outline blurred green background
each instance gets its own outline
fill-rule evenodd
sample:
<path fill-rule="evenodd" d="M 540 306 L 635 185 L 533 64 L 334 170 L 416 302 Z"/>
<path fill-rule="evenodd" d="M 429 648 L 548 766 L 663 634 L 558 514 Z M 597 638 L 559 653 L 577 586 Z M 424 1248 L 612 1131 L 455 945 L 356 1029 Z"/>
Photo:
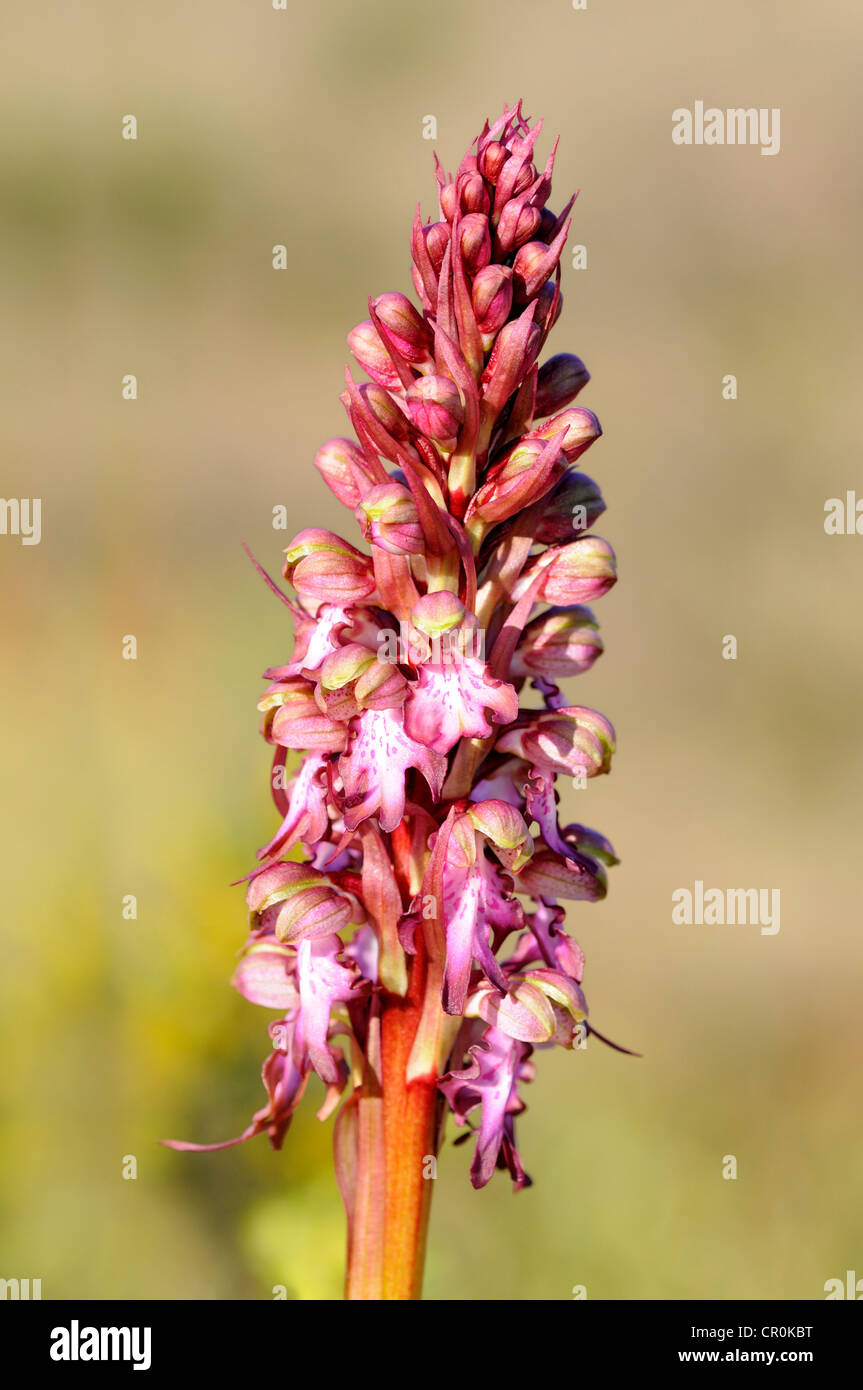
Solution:
<path fill-rule="evenodd" d="M 299 1299 L 341 1296 L 342 1212 L 330 1165 L 331 1132 L 309 1096 L 279 1156 L 262 1140 L 216 1156 L 178 1155 L 156 1146 L 161 1135 L 214 1140 L 237 1134 L 264 1099 L 258 1076 L 269 1017 L 227 987 L 245 921 L 239 878 L 276 826 L 255 705 L 263 667 L 289 659 L 291 622 L 241 554 L 241 538 L 275 571 L 287 538 L 271 526 L 272 507 L 287 504 L 292 528 L 353 525 L 311 467 L 317 444 L 342 431 L 344 337 L 375 292 L 410 289 L 408 235 L 416 199 L 433 212 L 432 144 L 422 138 L 424 116 L 435 115 L 442 162 L 453 168 L 486 116 L 517 97 L 561 139 L 553 205 L 580 186 L 572 242 L 588 247 L 587 270 L 564 269 L 564 309 L 551 346 L 581 353 L 594 375 L 585 397 L 607 431 L 588 461 L 610 507 L 599 528 L 618 549 L 622 582 L 598 607 L 607 654 L 570 694 L 613 718 L 620 742 L 614 775 L 566 797 L 564 812 L 608 833 L 622 857 L 605 904 L 573 906 L 568 921 L 587 952 L 586 988 L 596 1026 L 646 1055 L 627 1059 L 592 1041 L 584 1052 L 541 1055 L 519 1136 L 534 1188 L 513 1198 L 503 1174 L 478 1195 L 467 1182 L 468 1151 L 446 1144 L 436 1187 L 426 1293 L 436 1299 L 568 1299 L 577 1284 L 592 1298 L 822 1298 L 824 1281 L 863 1267 L 859 904 L 863 539 L 824 535 L 823 501 L 863 484 L 859 430 L 862 10 L 852 1 L 767 0 L 554 3 L 303 4 L 103 1 L 8 7 L 2 33 L 0 212 L 3 495 L 43 498 L 42 544 L 0 537 L 3 953 L 2 1276 L 42 1278 L 44 1298 L 269 1298 L 278 1283 Z M 671 111 L 695 102 L 781 108 L 782 153 L 672 145 Z M 708 885 L 781 889 L 782 928 L 673 926 L 670 893 L 700 878 Z M 120 398 L 124 374 L 137 374 L 139 399 Z M 739 400 L 722 400 L 724 374 L 738 376 Z M 123 635 L 137 636 L 138 661 L 121 660 Z M 125 114 L 138 117 L 138 141 L 120 139 Z M 288 270 L 271 269 L 275 243 L 288 246 Z M 123 895 L 137 895 L 138 921 L 122 919 Z M 721 659 L 724 635 L 737 635 L 738 660 Z M 739 1160 L 737 1181 L 721 1178 L 726 1154 Z M 124 1155 L 137 1156 L 138 1179 L 122 1179 Z"/>

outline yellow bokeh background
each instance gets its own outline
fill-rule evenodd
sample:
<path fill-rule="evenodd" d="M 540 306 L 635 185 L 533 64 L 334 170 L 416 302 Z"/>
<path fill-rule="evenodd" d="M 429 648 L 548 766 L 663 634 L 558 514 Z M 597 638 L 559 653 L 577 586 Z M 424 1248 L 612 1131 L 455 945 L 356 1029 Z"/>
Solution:
<path fill-rule="evenodd" d="M 242 556 L 241 539 L 274 571 L 287 538 L 271 526 L 272 507 L 287 505 L 291 526 L 353 527 L 311 466 L 317 444 L 342 431 L 344 338 L 374 292 L 410 289 L 408 236 L 415 203 L 434 211 L 430 114 L 443 164 L 453 168 L 485 118 L 519 97 L 560 141 L 553 205 L 580 187 L 571 243 L 587 246 L 587 270 L 564 265 L 564 308 L 551 345 L 583 355 L 594 377 L 584 397 L 606 428 L 587 465 L 609 502 L 599 529 L 617 548 L 622 582 L 598 607 L 607 652 L 569 694 L 613 718 L 620 738 L 613 776 L 564 796 L 564 812 L 608 833 L 622 857 L 603 905 L 573 905 L 568 921 L 587 953 L 586 988 L 596 1026 L 644 1055 L 639 1061 L 602 1048 L 541 1056 L 519 1142 L 535 1187 L 513 1198 L 503 1174 L 479 1194 L 469 1188 L 467 1149 L 445 1144 L 436 1184 L 426 1296 L 446 1300 L 610 1298 L 822 1298 L 825 1280 L 863 1267 L 859 907 L 863 539 L 824 534 L 824 500 L 863 486 L 859 439 L 860 48 L 863 13 L 851 0 L 628 3 L 437 3 L 300 4 L 101 1 L 12 7 L 1 43 L 0 275 L 4 290 L 2 496 L 43 498 L 41 545 L 0 537 L 3 958 L 2 984 L 2 1277 L 42 1278 L 44 1298 L 199 1298 L 340 1297 L 343 1217 L 330 1163 L 331 1125 L 317 1122 L 311 1092 L 278 1156 L 262 1140 L 213 1156 L 175 1154 L 156 1145 L 164 1135 L 214 1141 L 240 1132 L 260 1102 L 268 1014 L 242 1002 L 227 985 L 245 925 L 239 878 L 276 827 L 255 708 L 263 668 L 289 659 L 291 622 Z M 672 145 L 671 111 L 694 103 L 781 108 L 781 152 Z M 670 894 L 694 883 L 781 889 L 781 928 L 674 926 Z M 124 374 L 138 376 L 138 400 L 120 398 Z M 138 141 L 120 139 L 124 115 L 137 116 Z M 739 399 L 721 399 L 725 374 L 738 376 Z M 288 247 L 288 270 L 272 270 L 273 245 Z M 724 635 L 738 637 L 738 660 L 722 660 Z M 137 637 L 137 661 L 121 659 L 125 635 Z M 137 896 L 137 921 L 122 918 L 125 894 Z M 738 1179 L 722 1179 L 724 1156 L 737 1156 Z"/>

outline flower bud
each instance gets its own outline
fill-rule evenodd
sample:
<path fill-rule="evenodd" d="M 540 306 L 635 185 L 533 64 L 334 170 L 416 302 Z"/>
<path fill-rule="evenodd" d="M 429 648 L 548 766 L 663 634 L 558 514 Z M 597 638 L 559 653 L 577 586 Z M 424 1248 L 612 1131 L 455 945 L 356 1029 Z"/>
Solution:
<path fill-rule="evenodd" d="M 374 592 L 376 585 L 371 561 L 347 542 L 329 531 L 316 528 L 310 528 L 299 533 L 285 550 L 285 560 L 282 573 L 303 599 L 323 601 L 341 605 L 359 602 Z"/>
<path fill-rule="evenodd" d="M 561 353 L 552 357 L 541 366 L 538 375 L 535 408 L 535 417 L 540 419 L 550 415 L 568 405 L 588 382 L 590 375 L 583 361 L 573 354 Z"/>
<path fill-rule="evenodd" d="M 472 274 L 488 265 L 491 258 L 491 239 L 487 217 L 480 213 L 469 213 L 460 220 L 458 231 L 462 258 L 467 271 Z"/>
<path fill-rule="evenodd" d="M 479 330 L 482 335 L 486 349 L 491 345 L 491 341 L 506 321 L 511 310 L 513 294 L 511 268 L 496 264 L 490 264 L 477 272 L 472 284 L 472 299 L 474 312 Z"/>
<path fill-rule="evenodd" d="M 456 185 L 453 181 L 442 187 L 439 194 L 441 210 L 448 223 L 452 223 L 458 206 L 458 198 Z"/>
<path fill-rule="evenodd" d="M 537 174 L 535 166 L 530 160 L 525 158 L 525 153 L 514 148 L 503 166 L 496 184 L 495 209 L 497 216 L 501 214 L 506 203 L 523 192 L 536 180 Z"/>
<path fill-rule="evenodd" d="M 492 140 L 484 147 L 478 161 L 480 171 L 487 183 L 496 184 L 506 162 L 509 157 L 509 153 L 505 146 L 498 141 Z"/>
<path fill-rule="evenodd" d="M 620 863 L 609 840 L 599 832 L 579 824 L 571 824 L 564 829 L 563 838 L 580 856 L 587 856 L 608 866 L 614 866 Z"/>
<path fill-rule="evenodd" d="M 409 414 L 416 428 L 447 454 L 455 449 L 464 414 L 460 393 L 451 378 L 437 375 L 426 375 L 418 379 L 407 391 L 406 402 Z"/>
<path fill-rule="evenodd" d="M 320 697 L 326 712 L 335 718 L 350 719 L 365 709 L 379 709 L 398 708 L 403 704 L 408 692 L 408 683 L 397 667 L 380 661 L 370 649 L 359 643 L 350 643 L 329 654 L 322 666 L 319 678 Z"/>
<path fill-rule="evenodd" d="M 532 240 L 536 234 L 541 222 L 541 212 L 536 208 L 528 204 L 520 203 L 516 200 L 511 200 L 503 209 L 496 231 L 498 250 L 503 255 L 508 255 L 517 248 Z"/>
<path fill-rule="evenodd" d="M 517 875 L 533 855 L 533 841 L 524 818 L 516 808 L 502 799 L 493 798 L 488 800 L 474 803 L 465 814 L 476 830 L 493 846 L 495 854 L 512 874 Z"/>
<path fill-rule="evenodd" d="M 377 385 L 361 384 L 358 389 L 363 402 L 368 408 L 374 418 L 391 438 L 399 442 L 408 442 L 410 435 L 410 429 L 408 419 L 388 391 Z"/>
<path fill-rule="evenodd" d="M 351 642 L 329 653 L 322 664 L 319 674 L 319 679 L 322 690 L 329 691 L 340 689 L 358 679 L 376 659 L 375 653 L 360 643 Z"/>
<path fill-rule="evenodd" d="M 605 717 L 590 708 L 573 706 L 541 712 L 504 731 L 497 741 L 497 751 L 515 753 L 526 761 L 551 773 L 572 775 L 580 771 L 590 778 L 608 772 L 615 747 L 615 733 L 613 727 Z"/>
<path fill-rule="evenodd" d="M 414 606 L 410 615 L 413 625 L 428 636 L 435 637 L 459 627 L 465 618 L 465 607 L 455 594 L 446 590 L 440 590 L 424 595 Z"/>
<path fill-rule="evenodd" d="M 252 940 L 244 952 L 230 982 L 247 1001 L 268 1008 L 284 1011 L 295 1008 L 299 1001 L 297 987 L 291 971 L 295 961 L 295 951 L 271 939 Z"/>
<path fill-rule="evenodd" d="M 474 171 L 459 180 L 459 203 L 463 213 L 473 213 L 488 214 L 491 204 L 490 197 L 483 178 L 478 171 Z"/>
<path fill-rule="evenodd" d="M 475 995 L 477 1012 L 484 1021 L 515 1039 L 535 1045 L 553 1042 L 572 1048 L 577 1032 L 577 1025 L 587 1017 L 587 1006 L 583 994 L 577 983 L 556 970 L 537 969 L 520 976 L 514 976 L 505 995 L 488 985 L 480 986 Z"/>
<path fill-rule="evenodd" d="M 450 229 L 446 222 L 436 222 L 422 228 L 422 233 L 431 262 L 435 272 L 439 274 L 442 266 L 444 257 L 450 238 Z"/>
<path fill-rule="evenodd" d="M 527 189 L 530 185 L 534 183 L 537 177 L 537 170 L 535 165 L 529 161 L 523 164 L 514 181 L 511 193 L 511 197 L 515 198 Z"/>
<path fill-rule="evenodd" d="M 398 391 L 401 387 L 401 380 L 374 324 L 368 319 L 355 326 L 347 336 L 348 346 L 359 364 L 375 382 L 385 388 Z"/>
<path fill-rule="evenodd" d="M 538 676 L 548 680 L 564 679 L 585 672 L 591 667 L 603 650 L 603 644 L 598 631 L 598 626 L 590 609 L 580 605 L 552 609 L 531 621 L 526 626 L 510 667 L 510 677 L 525 677 Z"/>
<path fill-rule="evenodd" d="M 409 689 L 407 681 L 395 665 L 376 660 L 363 673 L 358 679 L 354 688 L 355 697 L 361 708 L 380 710 L 400 707 L 404 704 Z"/>
<path fill-rule="evenodd" d="M 560 316 L 563 305 L 563 296 L 554 280 L 549 280 L 539 292 L 536 298 L 536 308 L 534 318 L 535 323 L 542 328 L 543 332 L 546 337 Z"/>
<path fill-rule="evenodd" d="M 566 472 L 549 500 L 535 534 L 536 541 L 549 545 L 567 541 L 573 538 L 573 533 L 580 533 L 590 528 L 606 508 L 600 489 L 593 479 L 582 473 L 571 469 Z"/>
<path fill-rule="evenodd" d="M 514 589 L 514 598 L 535 578 L 539 570 L 544 571 L 544 578 L 537 595 L 537 600 L 557 605 L 568 605 L 595 601 L 612 587 L 617 578 L 614 552 L 608 542 L 597 536 L 587 535 L 576 541 L 544 552 L 526 571 Z"/>
<path fill-rule="evenodd" d="M 307 670 L 303 674 L 317 681 L 314 694 L 317 704 L 321 712 L 343 726 L 362 712 L 354 694 L 354 684 L 365 668 L 375 660 L 374 652 L 358 643 L 350 643 L 331 651 L 316 674 Z"/>
<path fill-rule="evenodd" d="M 584 408 L 572 407 L 546 421 L 534 429 L 534 433 L 542 438 L 549 438 L 561 431 L 565 431 L 561 450 L 568 462 L 573 463 L 603 433 L 598 419 L 594 413 Z"/>
<path fill-rule="evenodd" d="M 478 1016 L 491 1026 L 510 1037 L 532 1045 L 540 1045 L 550 1042 L 554 1034 L 556 1025 L 554 1013 L 548 1000 L 541 990 L 522 980 L 514 979 L 505 994 L 489 985 L 479 986 L 468 1007 L 471 1013 L 475 1007 Z"/>
<path fill-rule="evenodd" d="M 483 404 L 486 411 L 496 414 L 502 409 L 511 394 L 520 385 L 533 365 L 540 347 L 541 339 L 540 331 L 532 321 L 529 308 L 518 318 L 505 323 L 496 338 L 481 380 Z"/>
<path fill-rule="evenodd" d="M 368 479 L 367 463 L 361 451 L 353 441 L 342 437 L 328 440 L 318 451 L 314 461 L 316 466 L 333 493 L 344 505 L 353 508 L 359 503 L 361 494 L 354 470 L 358 469 L 361 476 Z"/>
<path fill-rule="evenodd" d="M 408 488 L 396 482 L 376 486 L 370 490 L 356 508 L 356 516 L 366 539 L 389 554 L 401 556 L 424 553 L 426 545 L 415 502 Z"/>
<path fill-rule="evenodd" d="M 364 447 L 381 455 L 391 462 L 398 462 L 403 453 L 420 462 L 412 443 L 412 426 L 407 415 L 391 394 L 379 385 L 372 383 L 356 384 L 347 371 L 348 386 L 340 398 Z M 385 480 L 381 468 L 374 468 L 377 483 Z"/>
<path fill-rule="evenodd" d="M 514 286 L 517 300 L 525 302 L 536 295 L 547 280 L 552 277 L 559 262 L 561 253 L 569 227 L 568 222 L 550 245 L 538 240 L 530 241 L 520 247 L 513 263 Z"/>
<path fill-rule="evenodd" d="M 257 707 L 264 714 L 263 735 L 270 742 L 286 748 L 324 753 L 344 751 L 347 745 L 347 729 L 321 711 L 315 699 L 314 688 L 305 679 L 293 678 L 270 685 Z"/>
<path fill-rule="evenodd" d="M 515 445 L 504 458 L 489 470 L 485 480 L 475 494 L 467 510 L 466 519 L 468 523 L 475 518 L 487 524 L 495 524 L 509 518 L 527 504 L 528 500 L 534 500 L 553 487 L 563 471 L 559 441 L 553 442 L 527 436 Z"/>
<path fill-rule="evenodd" d="M 407 361 L 419 365 L 425 364 L 430 360 L 433 343 L 433 334 L 428 324 L 410 300 L 403 293 L 389 292 L 378 296 L 373 301 L 374 311 L 393 339 L 398 350 Z"/>
<path fill-rule="evenodd" d="M 543 207 L 541 213 L 541 219 L 536 236 L 538 240 L 543 241 L 548 245 L 555 235 L 558 217 L 547 207 Z"/>
<path fill-rule="evenodd" d="M 568 1048 L 573 1046 L 576 1038 L 581 1036 L 577 1026 L 587 1018 L 588 1010 L 584 994 L 576 981 L 559 970 L 540 968 L 527 971 L 524 976 L 525 984 L 540 990 L 549 1002 L 555 1015 L 555 1033 L 551 1041 Z"/>
<path fill-rule="evenodd" d="M 279 863 L 265 870 L 251 881 L 247 895 L 252 930 L 262 932 L 273 931 L 278 941 L 293 945 L 301 940 L 337 934 L 362 916 L 354 902 L 339 890 L 325 877 L 306 864 L 292 863 Z"/>

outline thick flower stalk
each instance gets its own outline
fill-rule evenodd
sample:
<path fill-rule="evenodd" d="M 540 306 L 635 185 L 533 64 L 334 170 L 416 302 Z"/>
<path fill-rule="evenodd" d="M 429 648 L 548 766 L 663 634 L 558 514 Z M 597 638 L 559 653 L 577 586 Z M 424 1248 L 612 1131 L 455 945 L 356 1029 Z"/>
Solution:
<path fill-rule="evenodd" d="M 541 169 L 533 157 L 542 122 L 530 126 L 518 105 L 484 128 L 452 179 L 437 166 L 440 217 L 424 225 L 418 208 L 410 240 L 417 305 L 398 291 L 377 295 L 347 341 L 368 382 L 347 371 L 343 400 L 353 435 L 325 443 L 314 460 L 326 483 L 359 524 L 358 544 L 315 526 L 300 532 L 285 550 L 284 576 L 294 589 L 295 646 L 290 663 L 266 671 L 262 734 L 274 749 L 272 787 L 280 824 L 248 878 L 249 938 L 233 980 L 246 999 L 278 1013 L 262 1075 L 268 1100 L 235 1144 L 265 1131 L 278 1149 L 312 1072 L 327 1088 L 320 1118 L 336 1112 L 334 1141 L 337 1175 L 348 1216 L 348 1298 L 418 1298 L 435 1161 L 447 1116 L 475 1141 L 470 1176 L 477 1188 L 505 1168 L 517 1189 L 529 1183 L 516 1146 L 515 1125 L 539 1050 L 577 1045 L 589 1031 L 581 949 L 565 930 L 563 901 L 593 902 L 606 893 L 606 865 L 617 862 L 607 839 L 580 824 L 559 824 L 555 779 L 585 780 L 609 771 L 615 733 L 602 714 L 567 702 L 557 683 L 587 671 L 603 650 L 590 605 L 616 582 L 614 553 L 590 528 L 605 508 L 598 486 L 580 468 L 581 457 L 602 434 L 596 415 L 574 402 L 589 378 L 582 360 L 567 353 L 539 361 L 562 306 L 560 262 L 573 199 L 557 214 L 549 208 L 554 151 Z"/>

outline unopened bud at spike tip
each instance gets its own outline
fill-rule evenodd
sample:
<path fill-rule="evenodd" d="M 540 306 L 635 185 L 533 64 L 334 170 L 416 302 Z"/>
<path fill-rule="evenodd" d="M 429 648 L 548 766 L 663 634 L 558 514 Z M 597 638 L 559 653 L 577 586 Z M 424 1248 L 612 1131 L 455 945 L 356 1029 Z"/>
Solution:
<path fill-rule="evenodd" d="M 488 214 L 491 202 L 485 182 L 480 173 L 476 171 L 468 174 L 459 181 L 459 203 L 463 213 L 473 213 Z"/>
<path fill-rule="evenodd" d="M 491 141 L 484 148 L 479 158 L 479 169 L 486 181 L 495 185 L 510 155 L 505 146 L 498 141 Z"/>
<path fill-rule="evenodd" d="M 574 539 L 577 534 L 588 530 L 607 508 L 598 484 L 587 475 L 571 469 L 565 473 L 548 502 L 535 533 L 536 541 L 549 545 Z"/>
<path fill-rule="evenodd" d="M 347 336 L 348 346 L 359 364 L 376 383 L 389 390 L 400 390 L 401 380 L 374 324 L 368 319 L 356 325 Z"/>
<path fill-rule="evenodd" d="M 536 418 L 541 419 L 561 410 L 571 402 L 589 381 L 590 374 L 582 360 L 573 354 L 561 353 L 552 357 L 541 366 L 538 374 L 535 413 Z"/>
<path fill-rule="evenodd" d="M 533 302 L 536 306 L 534 318 L 535 323 L 541 328 L 546 338 L 560 316 L 563 305 L 563 296 L 555 281 L 549 280 L 541 289 Z"/>
<path fill-rule="evenodd" d="M 563 431 L 562 452 L 569 463 L 573 463 L 603 434 L 598 418 L 592 411 L 578 407 L 572 407 L 554 416 L 535 428 L 534 432 L 540 437 L 548 439 Z"/>
<path fill-rule="evenodd" d="M 458 225 L 458 235 L 462 258 L 466 269 L 473 275 L 487 265 L 491 258 L 491 240 L 487 216 L 480 213 L 469 213 L 461 219 Z"/>
<path fill-rule="evenodd" d="M 359 388 L 359 393 L 363 402 L 368 408 L 374 418 L 393 439 L 400 442 L 405 442 L 409 439 L 410 431 L 409 421 L 392 396 L 387 390 L 376 384 L 362 384 Z M 345 404 L 349 404 L 349 399 L 343 398 Z"/>
<path fill-rule="evenodd" d="M 510 267 L 494 264 L 479 270 L 473 281 L 472 298 L 477 325 L 482 335 L 491 342 L 508 318 L 511 309 L 513 296 L 512 273 Z"/>
<path fill-rule="evenodd" d="M 468 524 L 475 519 L 488 524 L 501 522 L 522 509 L 529 501 L 537 499 L 553 487 L 563 471 L 559 442 L 527 437 L 518 442 L 506 455 L 489 470 L 487 477 L 473 498 L 467 512 Z"/>
<path fill-rule="evenodd" d="M 533 206 L 510 200 L 503 210 L 496 231 L 496 243 L 501 255 L 508 256 L 514 250 L 529 242 L 535 237 L 541 223 L 541 213 Z"/>
<path fill-rule="evenodd" d="M 389 292 L 378 296 L 371 302 L 374 312 L 393 339 L 398 349 L 408 362 L 422 364 L 430 361 L 433 344 L 433 335 L 428 324 L 410 300 L 403 293 Z"/>
<path fill-rule="evenodd" d="M 376 486 L 369 491 L 356 508 L 356 514 L 366 540 L 390 554 L 400 556 L 424 554 L 426 544 L 415 501 L 408 488 L 396 482 Z"/>
<path fill-rule="evenodd" d="M 368 466 L 364 455 L 353 441 L 341 437 L 328 440 L 318 451 L 314 461 L 317 468 L 335 496 L 346 506 L 353 508 L 360 502 L 362 480 L 367 480 L 369 487 L 372 481 L 368 478 Z"/>
<path fill-rule="evenodd" d="M 464 411 L 459 391 L 451 378 L 437 375 L 427 375 L 418 379 L 406 392 L 406 403 L 409 414 L 416 428 L 444 452 L 451 452 L 455 447 L 464 416 Z"/>
<path fill-rule="evenodd" d="M 450 182 L 441 189 L 440 196 L 441 211 L 448 222 L 452 223 L 458 208 L 458 196 L 455 183 Z"/>
<path fill-rule="evenodd" d="M 446 222 L 436 222 L 423 227 L 422 233 L 431 263 L 435 271 L 439 275 L 442 267 L 444 258 L 450 239 L 450 229 Z"/>

